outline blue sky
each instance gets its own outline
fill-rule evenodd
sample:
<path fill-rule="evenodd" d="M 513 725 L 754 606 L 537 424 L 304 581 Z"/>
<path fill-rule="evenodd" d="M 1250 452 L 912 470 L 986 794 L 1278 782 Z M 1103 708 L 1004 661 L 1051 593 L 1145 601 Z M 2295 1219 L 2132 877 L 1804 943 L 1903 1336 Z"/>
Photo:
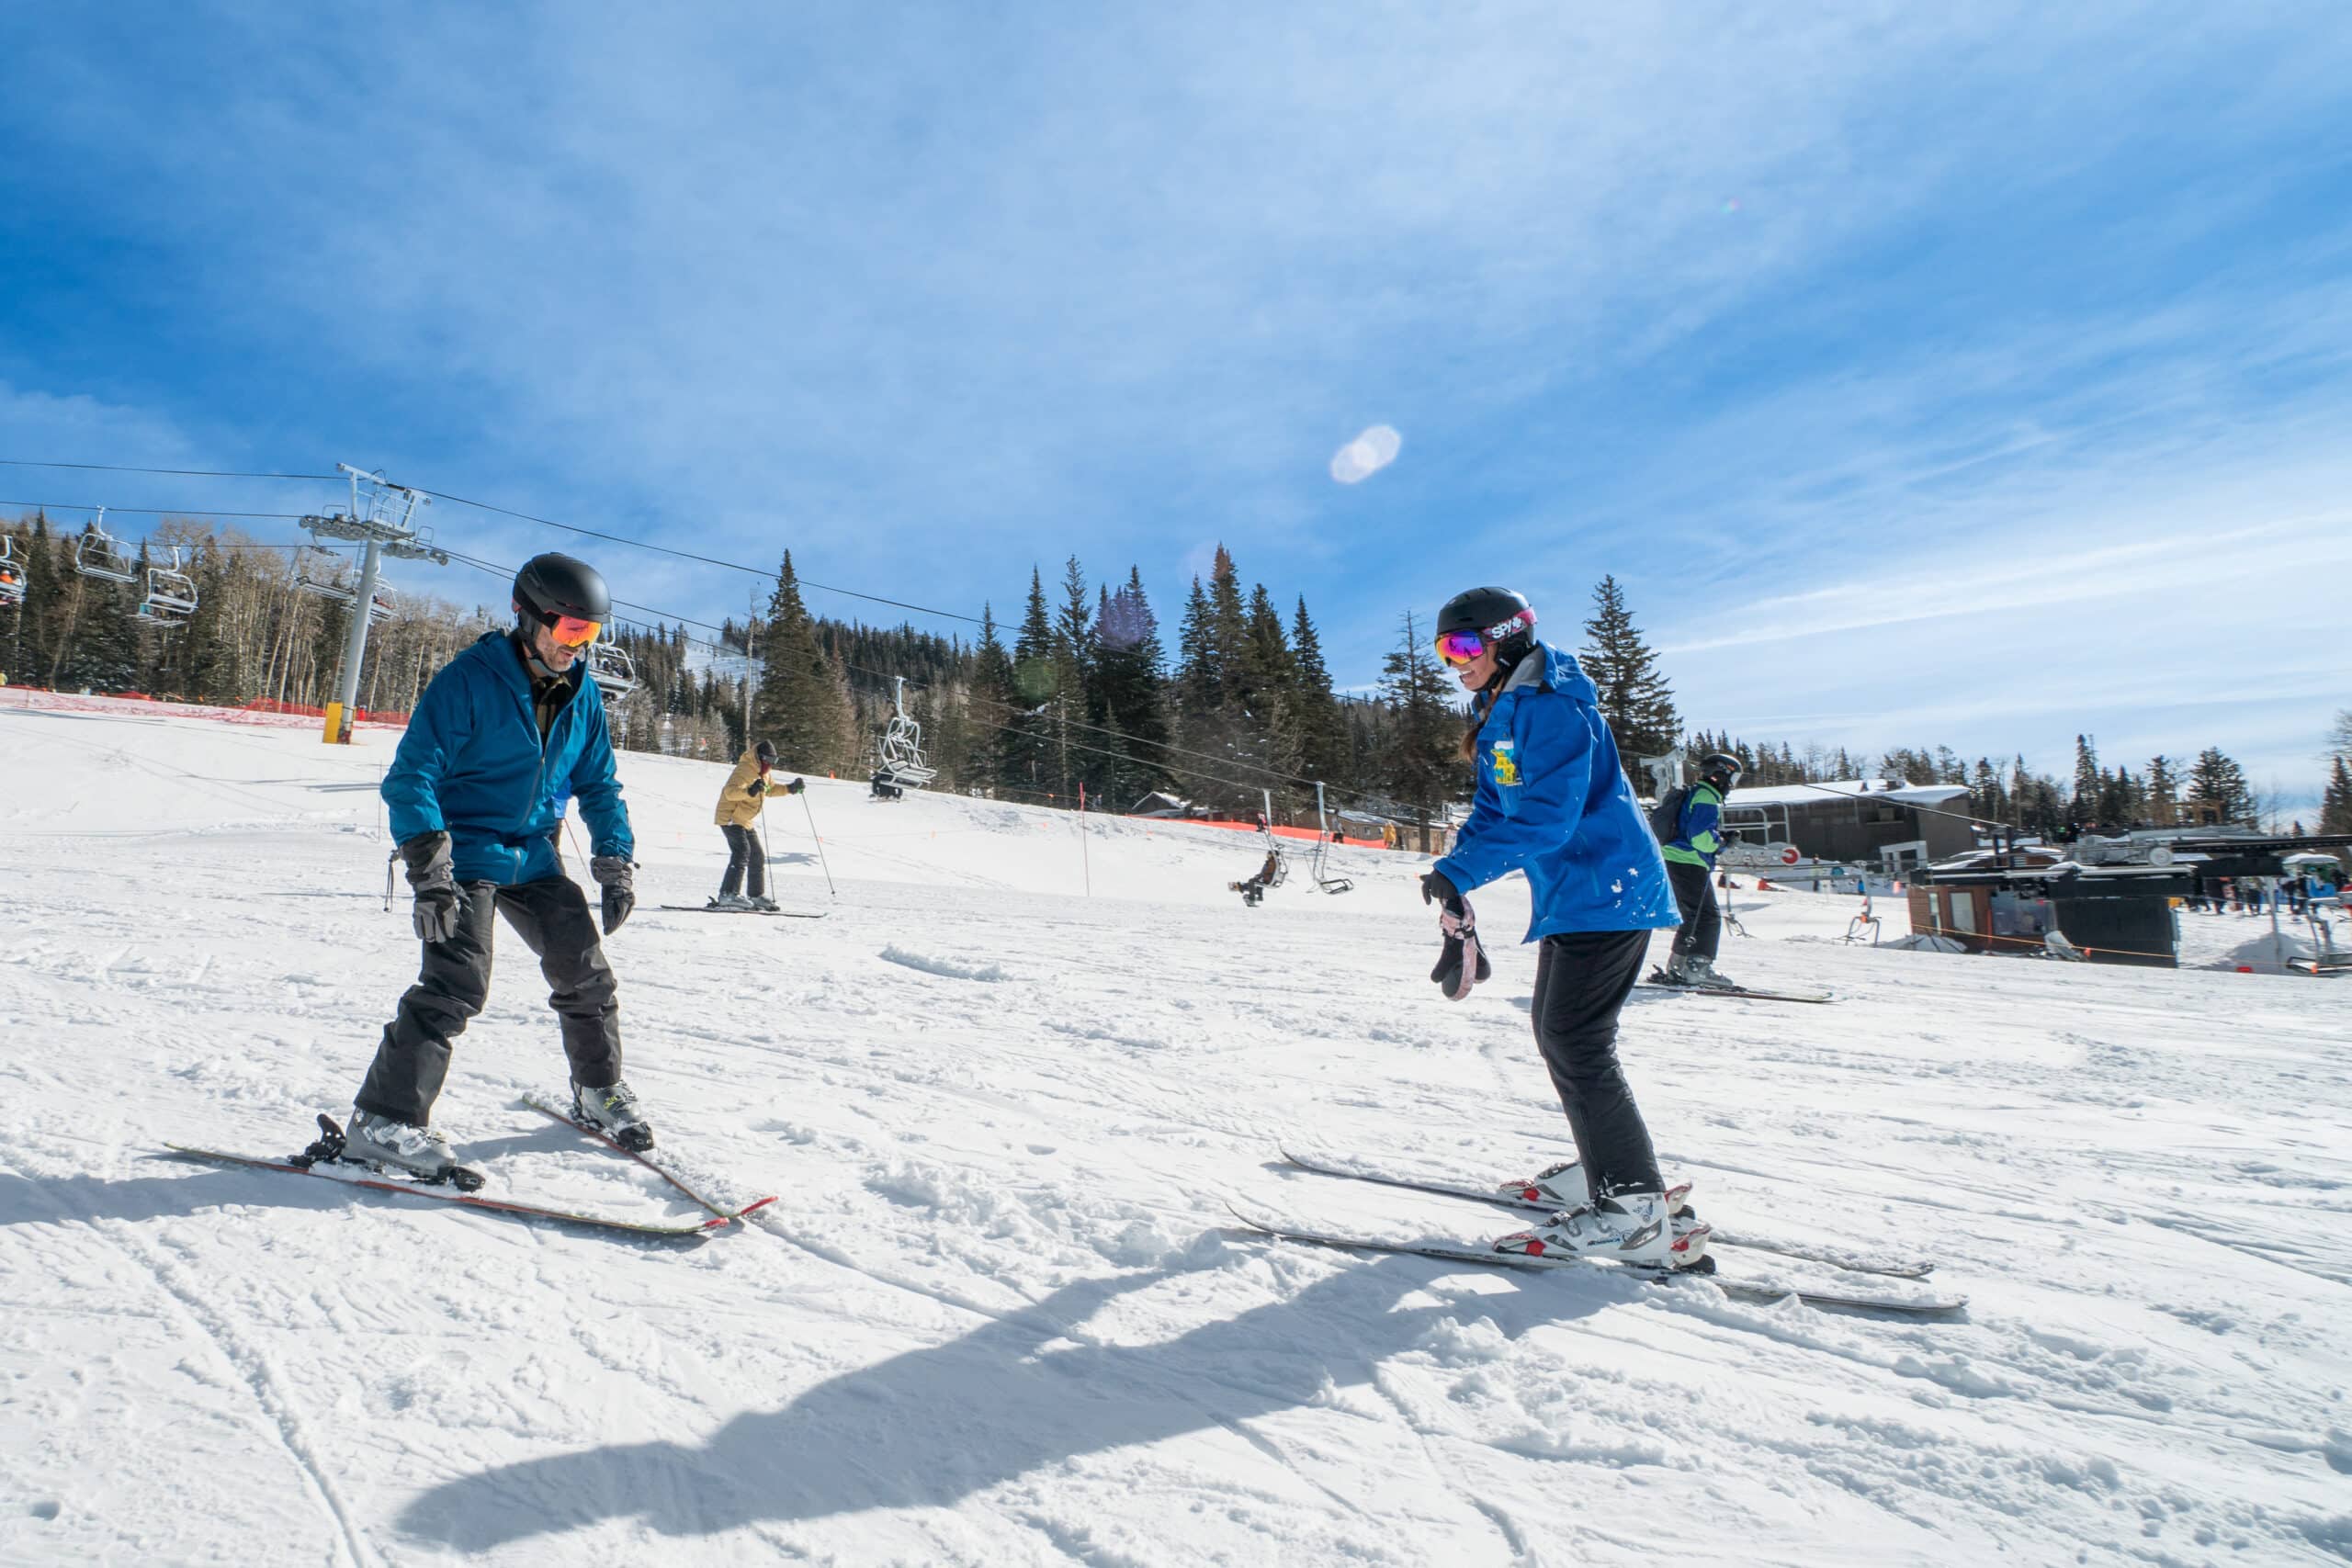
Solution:
<path fill-rule="evenodd" d="M 2292 799 L 2314 797 L 2327 719 L 2352 700 L 2352 12 L 2328 6 L 1073 6 L 603 5 L 20 6 L 0 13 L 0 457 L 308 471 L 349 459 L 435 489 L 763 564 L 788 545 L 807 576 L 932 605 L 1016 611 L 1030 567 L 1077 553 L 1098 579 L 1138 565 L 1166 619 L 1220 539 L 1283 601 L 1306 593 L 1342 682 L 1370 682 L 1403 613 L 1490 580 L 1521 586 L 1570 644 L 1600 573 L 1617 574 L 1696 725 L 1860 749 L 1939 742 L 2064 771 L 2079 728 L 2113 761 L 2219 744 Z M 0 469 L 0 499 L 302 511 L 331 498 L 319 487 Z M 627 598 L 708 619 L 745 607 L 752 579 L 608 545 L 589 549 Z M 564 536 L 446 504 L 429 521 L 469 553 L 514 560 Z M 1374 423 L 1402 433 L 1396 461 L 1354 485 L 1333 481 L 1333 452 Z M 429 584 L 461 602 L 499 590 L 458 568 Z"/>

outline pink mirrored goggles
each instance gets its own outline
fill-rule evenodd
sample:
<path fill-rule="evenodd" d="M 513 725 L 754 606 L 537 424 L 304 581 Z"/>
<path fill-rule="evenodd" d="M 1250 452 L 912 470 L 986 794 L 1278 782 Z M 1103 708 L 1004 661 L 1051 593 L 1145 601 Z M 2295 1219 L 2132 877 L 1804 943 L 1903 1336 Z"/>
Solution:
<path fill-rule="evenodd" d="M 1503 622 L 1483 629 L 1469 629 L 1441 634 L 1435 640 L 1435 649 L 1439 657 L 1448 664 L 1465 665 L 1475 660 L 1492 645 L 1535 623 L 1535 615 L 1532 607 Z"/>

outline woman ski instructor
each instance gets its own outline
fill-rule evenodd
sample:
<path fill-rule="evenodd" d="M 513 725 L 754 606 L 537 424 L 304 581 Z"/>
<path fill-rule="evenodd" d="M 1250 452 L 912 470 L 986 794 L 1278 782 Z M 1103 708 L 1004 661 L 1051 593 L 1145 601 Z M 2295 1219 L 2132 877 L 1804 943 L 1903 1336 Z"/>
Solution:
<path fill-rule="evenodd" d="M 448 1179 L 456 1164 L 447 1139 L 429 1121 L 450 1065 L 452 1043 L 488 998 L 496 917 L 502 914 L 540 961 L 571 1069 L 573 1116 L 630 1149 L 650 1149 L 653 1134 L 623 1078 L 616 978 L 601 950 L 597 919 L 580 886 L 564 874 L 558 846 L 568 801 L 576 795 L 591 835 L 591 874 L 600 888 L 602 934 L 616 931 L 633 908 L 633 840 L 599 688 L 586 678 L 586 652 L 610 615 L 611 599 L 600 574 L 582 561 L 553 552 L 526 561 L 513 583 L 514 626 L 484 635 L 437 673 L 418 704 L 380 789 L 414 895 L 413 926 L 424 945 L 419 979 L 403 995 L 356 1097 L 343 1157 L 400 1168 L 433 1181 Z"/>
<path fill-rule="evenodd" d="M 1688 1222 L 1678 1235 L 1650 1138 L 1615 1052 L 1619 1013 L 1644 969 L 1651 931 L 1676 927 L 1679 918 L 1664 862 L 1623 771 L 1594 686 L 1569 654 L 1534 638 L 1535 613 L 1523 594 L 1494 586 L 1464 592 L 1443 605 L 1437 621 L 1436 650 L 1472 694 L 1471 723 L 1461 748 L 1478 773 L 1473 807 L 1452 849 L 1421 880 L 1424 900 L 1441 906 L 1442 957 L 1430 977 L 1458 1000 L 1490 974 L 1466 894 L 1517 869 L 1526 873 L 1534 913 L 1526 940 L 1540 942 L 1532 1011 L 1535 1040 L 1565 1111 L 1580 1158 L 1505 1190 L 1559 1201 L 1562 1210 L 1547 1222 L 1495 1242 L 1495 1250 L 1534 1256 L 1578 1256 L 1656 1267 L 1690 1267 L 1704 1256 L 1705 1227 Z"/>

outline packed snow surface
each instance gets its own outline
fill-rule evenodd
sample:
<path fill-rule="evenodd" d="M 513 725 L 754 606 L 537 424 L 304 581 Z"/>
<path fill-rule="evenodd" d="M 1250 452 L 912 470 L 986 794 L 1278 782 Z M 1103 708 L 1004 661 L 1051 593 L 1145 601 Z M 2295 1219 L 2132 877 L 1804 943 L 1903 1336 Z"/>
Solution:
<path fill-rule="evenodd" d="M 734 1199 L 782 1195 L 757 1221 L 695 1243 L 568 1229 L 282 1175 L 158 1158 L 165 1140 L 279 1156 L 347 1103 L 416 955 L 404 886 L 388 913 L 377 784 L 396 736 L 328 749 L 311 735 L 120 708 L 0 712 L 0 1563 L 2335 1563 L 2352 1551 L 2352 982 L 1891 952 L 1840 944 L 1854 898 L 1742 891 L 1723 968 L 1751 984 L 1836 993 L 1827 1008 L 1636 993 L 1623 1051 L 1670 1170 L 1724 1230 L 1937 1258 L 1932 1286 L 1969 1299 L 1943 1321 L 1849 1315 L 1581 1269 L 1536 1275 L 1291 1246 L 1235 1229 L 1225 1199 L 1294 1218 L 1477 1238 L 1516 1226 L 1502 1210 L 1290 1171 L 1277 1142 L 1488 1181 L 1568 1154 L 1524 1016 L 1533 951 L 1501 945 L 1493 983 L 1452 1005 L 1425 979 L 1436 945 L 1411 856 L 1342 851 L 1351 895 L 1315 893 L 1303 861 L 1257 910 L 1225 889 L 1259 859 L 1245 834 L 1060 814 L 917 793 L 892 806 L 826 780 L 766 815 L 778 897 L 822 921 L 664 913 L 715 890 L 724 850 L 709 814 L 723 766 L 629 754 L 622 771 L 641 840 L 640 910 L 607 947 L 621 977 L 630 1077 L 681 1170 Z M 501 1190 L 646 1216 L 692 1217 L 647 1171 L 516 1104 L 564 1077 L 537 969 L 509 931 L 490 1008 L 463 1038 L 436 1119 Z M 1489 931 L 1521 930 L 1526 895 L 1516 883 L 1477 896 Z M 1845 1283 L 1860 1278 L 1724 1248 L 1724 1267 Z M 2217 955 L 2257 929 L 2188 916 L 2194 940 Z"/>

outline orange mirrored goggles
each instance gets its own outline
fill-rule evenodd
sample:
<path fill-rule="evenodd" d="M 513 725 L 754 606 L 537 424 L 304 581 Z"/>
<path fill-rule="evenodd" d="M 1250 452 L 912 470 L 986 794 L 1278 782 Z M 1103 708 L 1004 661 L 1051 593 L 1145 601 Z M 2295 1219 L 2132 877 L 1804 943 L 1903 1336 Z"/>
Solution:
<path fill-rule="evenodd" d="M 594 641 L 601 632 L 601 622 L 579 617 L 541 613 L 539 619 L 549 630 L 553 640 L 560 646 L 574 648 L 583 647 Z"/>

